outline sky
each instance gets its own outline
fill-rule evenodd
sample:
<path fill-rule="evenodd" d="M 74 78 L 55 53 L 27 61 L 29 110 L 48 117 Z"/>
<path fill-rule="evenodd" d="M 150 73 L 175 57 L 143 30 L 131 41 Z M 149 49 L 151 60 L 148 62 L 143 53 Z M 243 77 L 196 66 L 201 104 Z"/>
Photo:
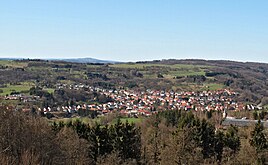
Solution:
<path fill-rule="evenodd" d="M 0 57 L 17 58 L 80 58 L 89 57 L 107 60 L 126 61 L 138 61 L 162 59 L 197 59 L 230 60 L 241 61 L 264 62 L 268 63 L 268 0 L 262 0 L 143 0 L 28 0 L 0 0 Z"/>

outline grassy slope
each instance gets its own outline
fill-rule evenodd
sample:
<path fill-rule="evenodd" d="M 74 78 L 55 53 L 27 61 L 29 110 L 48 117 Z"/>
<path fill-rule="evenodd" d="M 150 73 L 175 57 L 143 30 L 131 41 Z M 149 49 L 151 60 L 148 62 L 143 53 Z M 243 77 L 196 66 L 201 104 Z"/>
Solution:
<path fill-rule="evenodd" d="M 180 69 L 186 68 L 185 69 L 202 68 L 209 68 L 212 66 L 202 65 L 196 65 L 180 64 L 169 65 L 161 64 L 139 64 L 126 63 L 122 64 L 119 64 L 109 65 L 109 67 L 124 68 L 131 68 L 142 69 L 148 67 L 164 67 Z"/>
<path fill-rule="evenodd" d="M 211 68 L 214 66 L 205 65 L 201 65 L 181 64 L 175 64 L 171 65 L 165 64 L 153 64 L 149 63 L 143 64 L 129 63 L 126 63 L 122 64 L 118 64 L 110 65 L 110 67 L 126 69 L 136 69 L 143 74 L 144 78 L 148 78 L 152 79 L 157 78 L 157 74 L 156 73 L 152 73 L 150 68 L 154 67 L 158 67 L 159 73 L 163 72 L 164 69 L 167 72 L 163 73 L 162 73 L 165 79 L 169 79 L 169 80 L 173 81 L 174 77 L 179 76 L 177 77 L 195 76 L 193 75 L 205 76 L 206 70 Z M 202 84 L 197 86 L 196 84 L 192 84 L 187 83 L 185 89 L 189 88 L 193 90 L 197 89 L 198 90 L 216 90 L 224 88 L 223 84 L 212 83 L 208 83 Z M 184 84 L 176 84 L 180 86 Z"/>
<path fill-rule="evenodd" d="M 205 75 L 205 70 L 214 66 L 204 65 L 181 64 L 159 64 L 147 63 L 143 64 L 129 63 L 125 63 L 123 64 L 119 64 L 109 65 L 109 67 L 121 69 L 136 69 L 143 74 L 144 78 L 147 79 L 147 78 L 152 79 L 157 79 L 157 73 L 161 73 L 164 77 L 164 79 L 168 79 L 173 82 L 174 77 L 178 76 L 179 77 L 191 76 L 196 75 Z M 28 86 L 24 84 L 22 85 L 9 85 L 9 86 L 5 88 L 0 88 L 4 91 L 0 95 L 4 95 L 9 94 L 13 91 L 17 91 L 18 92 L 26 90 L 29 90 L 31 86 Z M 23 67 L 27 66 L 27 62 L 9 61 L 1 61 L 0 59 L 0 65 L 12 67 Z M 204 90 L 213 90 L 220 89 L 224 87 L 222 84 L 205 84 L 200 86 L 197 88 Z M 43 67 L 33 67 L 27 68 L 28 71 L 28 69 L 36 71 L 45 70 L 53 75 L 55 73 L 50 69 L 52 68 L 41 66 Z M 76 78 L 84 78 L 85 76 L 83 71 L 72 70 L 69 74 Z M 91 67 L 99 68 L 104 66 L 87 65 L 87 68 L 93 68 Z M 58 82 L 70 84 L 68 83 L 74 83 L 69 81 L 71 80 L 62 80 Z M 54 93 L 54 89 L 44 89 L 46 90 L 50 93 Z M 177 84 L 175 87 L 183 85 L 184 84 Z M 114 71 L 114 75 L 118 71 Z M 188 83 L 185 85 L 189 85 Z"/>
<path fill-rule="evenodd" d="M 11 61 L 0 60 L 0 65 L 9 67 L 14 68 L 22 68 L 27 66 L 29 64 L 27 62 L 23 62 Z"/>
<path fill-rule="evenodd" d="M 124 123 L 128 121 L 130 123 L 137 123 L 142 121 L 144 119 L 140 118 L 120 118 L 121 122 Z M 114 119 L 112 123 L 114 123 L 112 124 L 116 123 L 117 119 Z"/>
<path fill-rule="evenodd" d="M 34 86 L 33 85 L 32 83 L 23 83 L 20 85 L 12 85 L 8 84 L 7 87 L 3 88 L 0 88 L 2 91 L 3 89 L 3 93 L 0 93 L 0 95 L 4 96 L 8 94 L 8 96 L 11 92 L 15 91 L 18 92 L 30 90 L 29 89 Z"/>
<path fill-rule="evenodd" d="M 79 120 L 84 123 L 88 124 L 98 122 L 96 123 L 101 123 L 101 117 L 93 119 L 91 119 L 87 117 L 76 117 L 72 118 L 68 118 L 54 119 L 48 121 L 51 123 L 55 121 L 58 122 L 63 121 L 61 122 L 67 123 L 71 121 L 73 122 L 77 120 Z M 120 118 L 121 122 L 124 123 L 128 121 L 130 123 L 138 123 L 142 121 L 144 119 L 140 118 Z M 111 124 L 115 124 L 117 122 L 117 118 L 116 118 L 111 122 L 109 123 Z"/>
<path fill-rule="evenodd" d="M 211 68 L 211 66 L 201 65 L 196 65 L 178 64 L 173 65 L 157 64 L 137 64 L 127 63 L 125 64 L 120 64 L 110 65 L 110 67 L 128 69 L 126 68 L 135 69 L 145 69 L 151 67 L 159 67 L 159 71 L 161 74 L 161 69 L 168 69 L 169 71 L 163 75 L 166 78 L 170 79 L 175 77 L 176 76 L 184 76 L 201 75 L 205 75 L 205 69 L 207 68 Z M 151 74 L 147 71 L 141 71 L 143 74 L 145 78 L 155 78 L 158 76 L 155 74 Z"/>

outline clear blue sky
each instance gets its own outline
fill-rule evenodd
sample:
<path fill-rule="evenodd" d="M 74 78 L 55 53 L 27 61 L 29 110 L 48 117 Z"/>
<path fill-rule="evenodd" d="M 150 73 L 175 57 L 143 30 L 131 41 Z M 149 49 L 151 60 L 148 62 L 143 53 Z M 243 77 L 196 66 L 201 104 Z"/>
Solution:
<path fill-rule="evenodd" d="M 230 60 L 268 62 L 268 0 L 0 0 L 0 57 L 46 58 L 66 58 L 89 57 L 109 60 L 130 61 L 161 59 L 175 58 L 180 59 L 198 58 L 205 59 L 226 59 Z"/>

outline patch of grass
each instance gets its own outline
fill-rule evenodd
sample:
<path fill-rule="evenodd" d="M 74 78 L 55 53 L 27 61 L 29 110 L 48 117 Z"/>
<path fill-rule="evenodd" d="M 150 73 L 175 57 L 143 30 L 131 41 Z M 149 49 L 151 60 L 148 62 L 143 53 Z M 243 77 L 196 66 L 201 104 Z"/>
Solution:
<path fill-rule="evenodd" d="M 0 65 L 9 67 L 14 68 L 23 68 L 27 66 L 28 65 L 27 62 L 18 61 L 6 60 L 0 60 Z"/>
<path fill-rule="evenodd" d="M 4 100 L 0 100 L 0 105 L 15 105 L 19 104 L 19 100 L 8 100 L 2 99 Z"/>
<path fill-rule="evenodd" d="M 105 66 L 103 65 L 92 65 L 88 64 L 87 67 L 88 68 L 99 68 Z"/>
<path fill-rule="evenodd" d="M 156 78 L 157 76 L 157 74 L 151 73 L 148 71 L 140 71 L 140 73 L 142 73 L 144 78 Z"/>
<path fill-rule="evenodd" d="M 53 119 L 49 119 L 48 121 L 51 125 L 54 122 L 58 123 L 60 122 L 64 122 L 65 124 L 69 122 L 75 122 L 77 120 L 81 121 L 83 123 L 91 125 L 92 124 L 97 123 L 101 124 L 102 117 L 98 117 L 94 119 L 93 119 L 86 117 L 74 117 L 72 118 L 65 118 Z M 142 122 L 143 118 L 120 118 L 120 119 L 122 123 L 126 123 L 128 121 L 130 123 L 137 123 Z M 112 125 L 116 123 L 118 119 L 119 118 L 115 118 L 112 122 L 109 123 L 109 125 Z"/>
<path fill-rule="evenodd" d="M 122 123 L 126 123 L 128 121 L 130 123 L 138 123 L 142 121 L 144 119 L 140 118 L 132 118 L 129 117 L 125 118 L 120 118 L 120 119 Z M 118 119 L 117 118 L 113 120 L 111 124 L 115 124 L 116 123 Z"/>
<path fill-rule="evenodd" d="M 109 65 L 110 67 L 126 69 L 128 68 L 131 69 L 139 69 L 142 74 L 143 74 L 145 78 L 156 78 L 157 76 L 157 74 L 153 73 L 155 74 L 150 73 L 150 67 L 158 67 L 159 72 L 161 72 L 161 69 L 165 70 L 163 74 L 164 78 L 170 79 L 175 77 L 178 76 L 185 76 L 200 75 L 204 75 L 205 77 L 205 70 L 209 68 L 211 68 L 211 66 L 202 65 L 198 65 L 178 64 L 171 65 L 165 64 L 143 64 L 129 63 L 125 63 L 123 64 L 119 64 Z"/>
<path fill-rule="evenodd" d="M 137 64 L 133 63 L 135 64 L 129 63 L 125 63 L 123 64 L 119 64 L 109 65 L 110 67 L 121 68 L 129 68 L 138 69 L 142 69 L 146 67 L 154 67 L 152 66 L 161 67 L 168 67 L 168 65 L 158 64 Z"/>
<path fill-rule="evenodd" d="M 32 67 L 27 67 L 27 70 L 34 71 L 52 71 L 52 69 L 48 67 L 42 66 L 30 66 Z"/>
<path fill-rule="evenodd" d="M 225 86 L 222 84 L 210 83 L 212 84 L 204 84 L 202 88 L 200 89 L 203 90 L 211 90 L 211 91 L 215 90 L 219 90 L 224 88 Z"/>
<path fill-rule="evenodd" d="M 165 78 L 169 79 L 173 78 L 177 76 L 182 77 L 196 75 L 201 75 L 205 76 L 205 70 L 209 68 L 211 68 L 211 66 L 201 65 L 197 65 L 177 64 L 173 65 L 157 64 L 140 64 L 131 63 L 127 63 L 123 64 L 119 64 L 109 65 L 110 67 L 117 68 L 128 69 L 126 68 L 133 69 L 138 69 L 143 74 L 144 78 L 156 78 L 157 76 L 158 75 L 154 72 L 159 70 L 160 74 L 162 70 L 165 73 L 162 73 L 164 77 Z M 158 67 L 156 68 L 151 68 L 153 67 Z"/>
<path fill-rule="evenodd" d="M 65 118 L 53 119 L 48 122 L 52 122 L 51 123 L 55 121 L 56 122 L 62 122 L 66 123 L 71 122 L 76 122 L 74 121 L 79 120 L 83 123 L 88 124 L 91 122 L 94 122 L 96 120 L 97 123 L 97 117 L 96 119 L 92 119 L 87 117 L 75 117 L 71 118 Z"/>
<path fill-rule="evenodd" d="M 189 69 L 200 68 L 204 69 L 207 68 L 211 68 L 211 66 L 203 65 L 196 65 L 180 64 L 169 65 L 167 64 L 143 64 L 129 63 L 125 63 L 123 64 L 119 64 L 109 65 L 109 67 L 121 68 L 125 68 L 142 69 L 148 67 L 164 67 L 176 69 L 184 69 L 182 68 Z"/>
<path fill-rule="evenodd" d="M 45 88 L 43 89 L 51 94 L 52 93 L 54 93 L 55 89 L 51 88 Z"/>
<path fill-rule="evenodd" d="M 32 86 L 33 88 L 33 84 L 31 83 L 23 83 L 19 85 L 12 85 L 8 84 L 7 87 L 1 88 L 0 89 L 4 92 L 0 93 L 0 95 L 4 96 L 6 95 L 10 95 L 11 92 L 17 92 L 28 91 Z"/>
<path fill-rule="evenodd" d="M 205 75 L 205 72 L 201 70 L 196 71 L 192 70 L 180 70 L 176 71 L 171 71 L 167 74 L 172 76 L 174 77 L 175 76 L 186 76 L 201 75 Z"/>

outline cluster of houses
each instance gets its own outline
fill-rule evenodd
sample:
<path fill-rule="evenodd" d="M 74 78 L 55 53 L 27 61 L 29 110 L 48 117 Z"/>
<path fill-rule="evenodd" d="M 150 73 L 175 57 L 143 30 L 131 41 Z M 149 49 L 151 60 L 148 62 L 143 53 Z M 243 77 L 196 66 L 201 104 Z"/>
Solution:
<path fill-rule="evenodd" d="M 249 110 L 261 109 L 261 107 L 254 105 L 250 104 L 246 105 L 241 102 L 235 101 L 239 93 L 226 89 L 218 90 L 214 91 L 188 92 L 161 91 L 155 90 L 138 91 L 122 89 L 114 90 L 116 89 L 105 89 L 94 87 L 89 86 L 81 84 L 75 85 L 57 84 L 57 89 L 66 88 L 77 90 L 84 90 L 97 92 L 103 95 L 110 97 L 112 101 L 102 104 L 97 103 L 91 104 L 84 104 L 68 106 L 60 105 L 57 107 L 48 107 L 38 108 L 38 111 L 45 114 L 49 113 L 60 112 L 68 114 L 75 114 L 79 111 L 93 111 L 99 115 L 103 115 L 114 112 L 117 112 L 124 116 L 132 116 L 136 117 L 141 116 L 149 116 L 156 112 L 160 110 L 180 110 L 191 111 L 189 110 L 198 111 L 221 111 L 230 110 L 234 111 Z M 19 100 L 25 102 L 37 101 L 40 99 L 39 96 L 29 96 L 21 94 L 12 95 L 3 97 L 0 99 L 13 100 Z"/>
<path fill-rule="evenodd" d="M 217 111 L 232 110 L 236 111 L 247 110 L 259 109 L 261 108 L 254 105 L 245 105 L 241 102 L 237 102 L 236 99 L 239 93 L 226 89 L 214 91 L 190 92 L 159 91 L 155 90 L 138 91 L 121 89 L 117 90 L 111 90 L 99 88 L 92 87 L 79 84 L 81 85 L 58 85 L 58 88 L 68 88 L 78 90 L 82 90 L 86 88 L 91 91 L 99 92 L 99 93 L 110 97 L 113 101 L 107 103 L 101 104 L 87 104 L 72 106 L 60 106 L 56 108 L 52 109 L 50 107 L 44 108 L 39 110 L 46 113 L 52 111 L 60 111 L 68 113 L 75 113 L 79 110 L 84 110 L 95 111 L 99 114 L 102 115 L 114 112 L 116 111 L 122 115 L 127 116 L 149 116 L 155 113 L 159 110 L 183 110 L 187 111 L 191 110 L 198 111 Z"/>
<path fill-rule="evenodd" d="M 20 94 L 11 94 L 13 95 L 1 96 L 0 99 L 3 100 L 19 100 L 23 102 L 32 102 L 40 100 L 40 98 L 41 97 L 32 95 Z"/>

